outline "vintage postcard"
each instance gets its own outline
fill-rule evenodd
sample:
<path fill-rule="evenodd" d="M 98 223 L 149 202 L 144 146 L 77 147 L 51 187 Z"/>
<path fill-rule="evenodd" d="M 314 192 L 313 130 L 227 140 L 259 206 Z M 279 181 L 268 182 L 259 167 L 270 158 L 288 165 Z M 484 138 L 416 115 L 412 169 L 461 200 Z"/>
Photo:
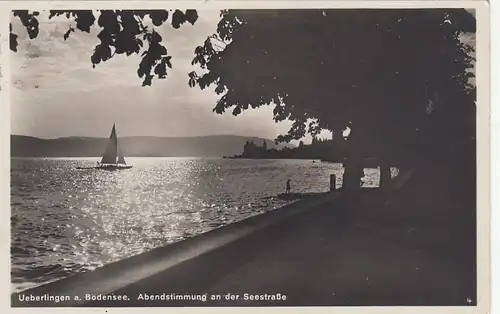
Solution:
<path fill-rule="evenodd" d="M 92 1 L 9 1 L 1 3 L 2 201 L 3 256 L 11 271 L 2 276 L 2 291 L 11 312 L 53 310 L 107 312 L 139 311 L 262 311 L 419 312 L 487 313 L 490 307 L 489 78 L 489 7 L 485 1 L 408 2 L 312 1 L 154 1 L 134 2 Z"/>

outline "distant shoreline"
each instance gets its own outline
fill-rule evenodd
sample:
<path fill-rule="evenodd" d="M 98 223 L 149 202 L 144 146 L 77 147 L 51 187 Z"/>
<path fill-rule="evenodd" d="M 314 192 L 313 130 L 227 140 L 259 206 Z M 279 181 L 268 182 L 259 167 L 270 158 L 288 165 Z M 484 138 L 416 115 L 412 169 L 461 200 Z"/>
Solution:
<path fill-rule="evenodd" d="M 192 137 L 127 137 L 119 138 L 120 148 L 125 158 L 132 157 L 220 157 L 240 154 L 246 141 L 253 141 L 266 142 L 268 146 L 276 149 L 280 149 L 287 146 L 283 145 L 278 145 L 272 140 L 252 137 L 248 137 L 229 135 L 208 135 L 210 136 Z M 52 139 L 44 139 L 14 135 L 10 135 L 10 141 L 11 157 L 95 157 L 101 157 L 106 147 L 107 142 L 107 138 L 93 138 L 75 137 Z"/>
<path fill-rule="evenodd" d="M 205 159 L 225 159 L 248 160 L 296 160 L 313 161 L 317 163 L 342 163 L 342 161 L 329 161 L 317 159 L 297 158 L 232 158 L 228 158 L 224 156 L 130 156 L 126 158 L 134 159 L 138 158 L 142 158 L 147 159 L 147 158 L 160 159 L 194 159 L 198 160 Z M 48 157 L 40 156 L 10 156 L 10 159 L 23 159 L 28 160 L 32 159 L 49 160 L 88 160 L 90 159 L 95 160 L 99 160 L 103 156 L 46 156 Z"/>
<path fill-rule="evenodd" d="M 321 162 L 332 163 L 341 163 L 344 161 L 340 160 L 334 160 L 318 158 L 302 157 L 252 157 L 232 156 L 224 156 L 221 158 L 225 159 L 248 160 L 256 159 L 263 160 L 283 160 L 281 159 L 288 160 L 305 160 Z"/>

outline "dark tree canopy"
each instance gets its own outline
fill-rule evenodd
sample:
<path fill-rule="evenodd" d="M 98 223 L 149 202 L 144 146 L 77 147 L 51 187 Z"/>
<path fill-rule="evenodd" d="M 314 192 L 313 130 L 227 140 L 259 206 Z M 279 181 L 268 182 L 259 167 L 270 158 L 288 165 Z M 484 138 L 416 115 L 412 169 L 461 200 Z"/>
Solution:
<path fill-rule="evenodd" d="M 190 72 L 190 85 L 205 88 L 213 84 L 221 97 L 214 110 L 219 113 L 230 109 L 235 116 L 247 109 L 269 104 L 274 106 L 274 120 L 279 121 L 289 119 L 295 122 L 288 134 L 279 139 L 285 141 L 302 138 L 308 130 L 314 136 L 322 129 L 341 131 L 348 127 L 353 131 L 350 140 L 358 142 L 357 147 L 385 143 L 391 154 L 422 149 L 422 140 L 441 144 L 453 134 L 461 138 L 471 136 L 475 130 L 475 87 L 470 84 L 473 48 L 462 43 L 459 38 L 463 32 L 475 32 L 475 18 L 466 11 L 457 9 L 399 10 L 228 10 L 224 12 L 216 33 L 197 49 L 193 63 L 201 66 L 205 71 L 201 73 Z M 317 118 L 308 128 L 307 122 Z"/>
<path fill-rule="evenodd" d="M 96 22 L 101 31 L 97 35 L 101 42 L 95 47 L 90 61 L 93 67 L 100 63 L 108 60 L 117 54 L 141 54 L 142 58 L 137 71 L 138 76 L 143 79 L 143 86 L 150 85 L 155 76 L 160 79 L 165 78 L 167 74 L 167 69 L 172 67 L 171 58 L 168 54 L 166 47 L 162 44 L 163 39 L 154 29 L 144 25 L 143 21 L 146 16 L 150 18 L 154 26 L 160 26 L 169 21 L 173 28 L 178 29 L 183 24 L 187 22 L 194 24 L 198 18 L 197 10 L 187 10 L 183 12 L 179 10 L 100 10 L 100 14 L 96 18 L 94 10 L 76 10 L 72 11 L 56 10 L 51 10 L 49 17 L 64 16 L 75 21 L 77 30 L 90 33 L 91 28 Z M 30 39 L 37 38 L 39 30 L 38 12 L 30 12 L 26 10 L 14 11 L 13 15 L 19 18 L 26 29 Z M 12 25 L 10 25 L 10 49 L 17 52 L 17 35 L 12 32 Z M 75 29 L 71 26 L 63 36 L 65 41 Z"/>

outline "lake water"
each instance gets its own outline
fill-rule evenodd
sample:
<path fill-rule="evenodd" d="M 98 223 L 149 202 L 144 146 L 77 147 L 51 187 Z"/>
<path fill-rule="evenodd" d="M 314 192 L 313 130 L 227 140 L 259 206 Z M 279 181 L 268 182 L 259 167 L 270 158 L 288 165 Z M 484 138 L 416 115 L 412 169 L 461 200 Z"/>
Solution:
<path fill-rule="evenodd" d="M 152 248 L 181 240 L 282 206 L 287 203 L 276 198 L 277 194 L 284 192 L 286 178 L 291 178 L 293 192 L 321 192 L 329 190 L 329 174 L 337 173 L 337 185 L 341 187 L 341 176 L 343 169 L 340 164 L 323 163 L 304 160 L 246 160 L 167 158 L 129 158 L 128 163 L 134 165 L 132 169 L 114 172 L 90 170 L 76 170 L 76 166 L 94 166 L 98 159 L 22 159 L 12 158 L 11 163 L 11 241 L 12 290 L 18 291 L 62 278 L 74 273 L 90 270 L 108 263 L 147 251 Z M 365 170 L 365 185 L 375 187 L 378 183 L 378 170 Z"/>

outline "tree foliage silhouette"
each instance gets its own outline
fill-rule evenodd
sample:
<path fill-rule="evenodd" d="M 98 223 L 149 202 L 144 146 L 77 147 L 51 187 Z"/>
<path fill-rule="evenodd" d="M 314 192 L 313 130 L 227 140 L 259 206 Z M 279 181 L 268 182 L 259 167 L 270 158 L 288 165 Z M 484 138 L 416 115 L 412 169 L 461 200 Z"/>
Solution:
<path fill-rule="evenodd" d="M 154 29 L 144 25 L 143 21 L 146 16 L 150 18 L 154 26 L 160 26 L 168 22 L 170 17 L 170 25 L 177 30 L 183 24 L 187 22 L 194 25 L 198 18 L 197 10 L 187 10 L 183 12 L 179 10 L 99 10 L 100 14 L 96 17 L 95 11 L 89 10 L 75 10 L 71 11 L 57 10 L 50 10 L 49 19 L 58 16 L 64 16 L 75 21 L 77 30 L 90 33 L 91 27 L 96 24 L 101 29 L 98 35 L 100 42 L 95 48 L 91 58 L 91 62 L 93 67 L 100 63 L 108 60 L 117 54 L 124 54 L 128 56 L 134 54 L 140 54 L 142 58 L 137 71 L 138 76 L 143 79 L 142 86 L 150 86 L 154 77 L 161 79 L 167 77 L 167 68 L 172 68 L 171 56 L 169 56 L 166 48 L 162 43 L 163 39 Z M 13 15 L 19 18 L 26 29 L 30 39 L 36 38 L 39 32 L 38 11 L 30 12 L 26 10 L 13 11 Z M 17 35 L 13 33 L 11 23 L 10 28 L 10 49 L 17 52 Z M 70 27 L 64 35 L 63 40 L 67 40 L 75 28 Z"/>
<path fill-rule="evenodd" d="M 294 120 L 289 133 L 279 137 L 280 141 L 300 139 L 308 132 L 315 137 L 324 128 L 338 134 L 347 129 L 351 129 L 349 140 L 353 149 L 378 150 L 378 154 L 394 156 L 401 154 L 408 156 L 423 149 L 440 149 L 443 143 L 450 140 L 450 133 L 461 139 L 472 137 L 475 131 L 475 86 L 470 84 L 473 48 L 462 43 L 459 38 L 463 32 L 475 32 L 475 18 L 466 11 L 457 9 L 399 10 L 225 10 L 215 33 L 196 49 L 193 63 L 202 67 L 203 72 L 189 72 L 189 84 L 203 89 L 212 85 L 221 97 L 214 109 L 218 114 L 230 109 L 235 116 L 248 109 L 269 105 L 274 106 L 274 121 Z"/>

